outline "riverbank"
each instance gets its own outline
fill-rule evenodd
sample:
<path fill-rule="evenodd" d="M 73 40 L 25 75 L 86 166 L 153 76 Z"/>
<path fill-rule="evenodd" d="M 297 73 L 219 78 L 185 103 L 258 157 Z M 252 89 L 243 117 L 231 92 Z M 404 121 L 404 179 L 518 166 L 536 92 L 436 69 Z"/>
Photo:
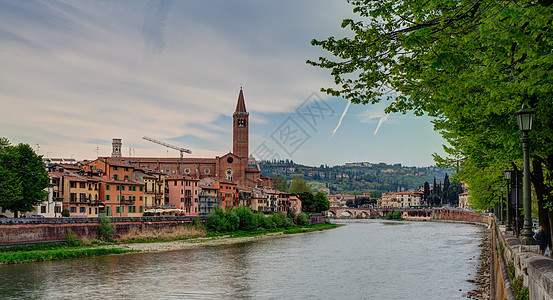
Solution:
<path fill-rule="evenodd" d="M 172 239 L 164 238 L 160 239 L 155 237 L 148 239 L 141 237 L 138 239 L 130 239 L 126 237 L 125 242 L 106 242 L 97 240 L 87 241 L 78 241 L 67 243 L 41 244 L 25 246 L 7 247 L 0 248 L 0 265 L 56 260 L 68 258 L 74 258 L 140 252 L 156 252 L 180 250 L 198 247 L 222 245 L 247 242 L 262 239 L 280 237 L 290 234 L 294 234 L 333 229 L 341 225 L 327 223 L 288 228 L 279 228 L 268 230 L 259 230 L 251 232 L 240 231 L 228 233 L 217 233 L 209 232 L 202 236 L 184 237 L 176 237 Z"/>

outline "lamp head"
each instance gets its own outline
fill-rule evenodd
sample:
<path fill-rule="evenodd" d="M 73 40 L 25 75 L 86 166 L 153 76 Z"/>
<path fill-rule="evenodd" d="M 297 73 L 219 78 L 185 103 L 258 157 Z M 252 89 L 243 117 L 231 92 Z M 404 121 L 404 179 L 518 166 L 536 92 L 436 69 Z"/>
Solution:
<path fill-rule="evenodd" d="M 524 132 L 530 131 L 532 128 L 532 117 L 535 112 L 535 111 L 527 107 L 525 103 L 522 106 L 521 110 L 520 110 L 514 113 L 517 117 L 519 125 L 519 129 Z"/>

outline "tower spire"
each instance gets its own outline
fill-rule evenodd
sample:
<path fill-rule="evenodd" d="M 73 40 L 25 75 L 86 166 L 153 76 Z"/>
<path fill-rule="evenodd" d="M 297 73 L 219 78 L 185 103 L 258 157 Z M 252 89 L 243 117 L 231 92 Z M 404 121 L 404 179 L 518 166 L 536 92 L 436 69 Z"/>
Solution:
<path fill-rule="evenodd" d="M 236 108 L 235 113 L 247 113 L 245 104 L 243 92 L 242 87 L 240 89 L 237 105 Z"/>

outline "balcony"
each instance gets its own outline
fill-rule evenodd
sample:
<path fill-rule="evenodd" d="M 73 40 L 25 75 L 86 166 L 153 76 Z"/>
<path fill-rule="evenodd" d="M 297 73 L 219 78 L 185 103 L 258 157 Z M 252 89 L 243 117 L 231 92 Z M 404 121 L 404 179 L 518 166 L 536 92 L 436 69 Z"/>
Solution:
<path fill-rule="evenodd" d="M 124 200 L 120 200 L 120 204 L 123 205 L 133 205 L 135 202 L 135 200 L 126 199 Z"/>

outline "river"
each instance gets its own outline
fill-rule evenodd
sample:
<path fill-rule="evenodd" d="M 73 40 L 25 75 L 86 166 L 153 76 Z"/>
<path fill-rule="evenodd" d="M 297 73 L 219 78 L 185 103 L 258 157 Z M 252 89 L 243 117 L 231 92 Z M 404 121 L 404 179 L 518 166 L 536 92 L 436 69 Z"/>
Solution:
<path fill-rule="evenodd" d="M 463 224 L 424 222 L 400 222 L 369 220 L 336 221 L 346 225 L 332 230 L 264 239 L 245 243 L 204 247 L 166 252 L 129 254 L 16 265 L 0 266 L 0 299 L 202 299 L 225 298 L 302 299 L 466 299 L 466 293 L 476 287 L 466 279 L 474 278 L 477 271 L 480 239 L 486 230 L 478 226 Z"/>

